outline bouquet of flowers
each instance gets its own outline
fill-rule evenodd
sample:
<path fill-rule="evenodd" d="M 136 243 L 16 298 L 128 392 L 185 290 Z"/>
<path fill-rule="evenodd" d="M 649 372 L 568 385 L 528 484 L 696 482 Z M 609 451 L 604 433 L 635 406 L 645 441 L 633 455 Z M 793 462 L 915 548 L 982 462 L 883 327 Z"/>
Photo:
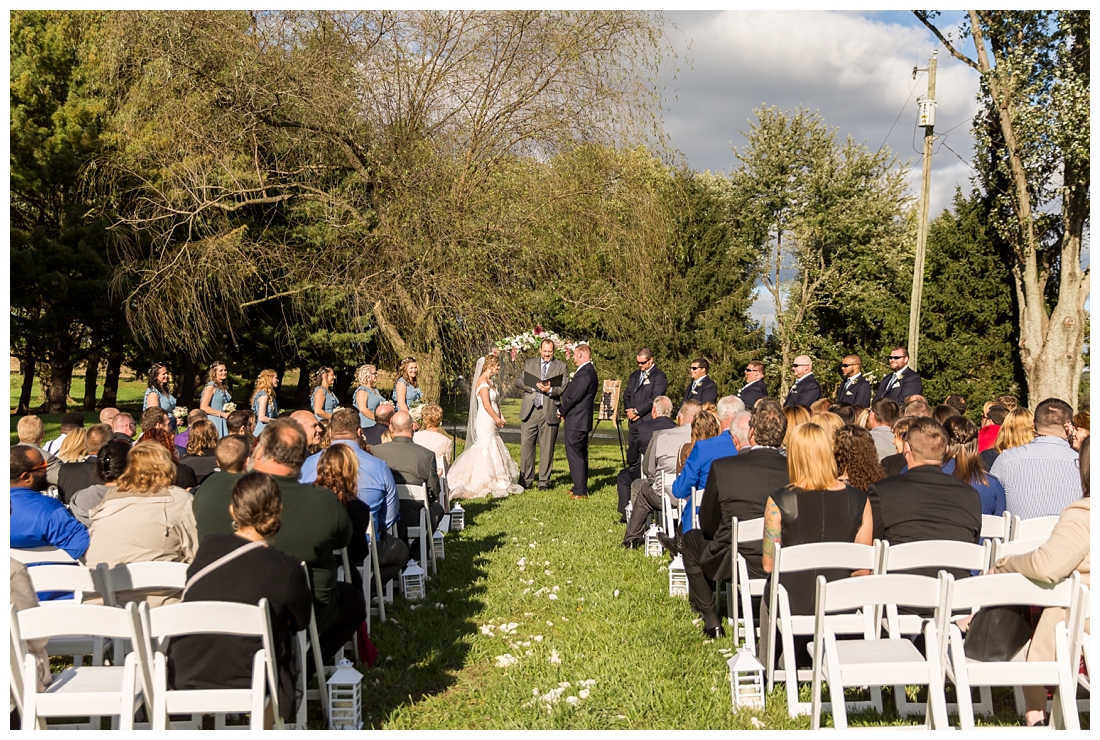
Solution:
<path fill-rule="evenodd" d="M 414 422 L 418 425 L 422 423 L 423 403 L 418 403 L 409 407 L 409 412 Z"/>
<path fill-rule="evenodd" d="M 179 421 L 182 422 L 186 420 L 189 412 L 189 408 L 182 406 L 176 406 L 172 413 L 175 418 Z"/>
<path fill-rule="evenodd" d="M 570 359 L 573 349 L 580 343 L 565 340 L 555 333 L 545 331 L 539 324 L 534 329 L 514 336 L 502 339 L 495 343 L 494 350 L 508 352 L 511 360 L 514 362 L 519 352 L 538 348 L 545 339 L 553 342 L 556 349 L 565 351 L 566 360 Z"/>
<path fill-rule="evenodd" d="M 236 404 L 231 401 L 223 404 L 223 410 L 228 414 L 232 413 L 237 409 Z"/>

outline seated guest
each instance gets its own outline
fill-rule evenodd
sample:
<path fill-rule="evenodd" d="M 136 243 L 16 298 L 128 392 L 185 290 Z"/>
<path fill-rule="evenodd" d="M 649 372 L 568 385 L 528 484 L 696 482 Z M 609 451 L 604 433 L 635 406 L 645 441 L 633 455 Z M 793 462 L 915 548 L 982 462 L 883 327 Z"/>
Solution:
<path fill-rule="evenodd" d="M 1007 409 L 999 404 L 991 403 L 984 409 L 978 439 L 978 448 L 980 453 L 993 448 L 1000 429 L 1008 413 Z"/>
<path fill-rule="evenodd" d="M 722 431 L 715 414 L 703 405 L 692 422 L 690 439 L 680 447 L 677 457 L 676 475 L 679 475 L 682 471 L 687 459 L 697 442 L 715 437 Z"/>
<path fill-rule="evenodd" d="M 331 660 L 337 649 L 348 640 L 365 618 L 366 607 L 362 592 L 352 584 L 337 582 L 335 552 L 349 544 L 352 533 L 351 522 L 344 508 L 331 490 L 299 483 L 298 476 L 307 451 L 305 431 L 294 419 L 279 419 L 266 426 L 252 454 L 253 470 L 272 474 L 279 488 L 283 507 L 281 526 L 272 543 L 278 550 L 304 561 L 310 567 L 315 613 L 324 660 Z M 200 537 L 215 533 L 232 533 L 232 521 L 228 513 L 236 478 L 227 474 L 208 477 L 196 499 L 195 514 Z"/>
<path fill-rule="evenodd" d="M 68 434 L 77 429 L 83 429 L 84 425 L 84 418 L 82 414 L 73 412 L 62 413 L 61 420 L 60 435 L 56 438 L 47 443 L 44 447 L 45 451 L 55 456 L 59 456 L 60 448 Z"/>
<path fill-rule="evenodd" d="M 85 443 L 89 454 L 82 462 L 64 462 L 58 474 L 58 491 L 62 501 L 67 504 L 71 502 L 73 495 L 83 489 L 103 481 L 97 476 L 97 456 L 100 450 L 112 437 L 112 428 L 107 424 L 97 424 L 88 429 Z"/>
<path fill-rule="evenodd" d="M 40 451 L 36 448 L 21 444 L 10 447 L 10 548 L 26 549 L 44 547 L 54 547 L 63 550 L 75 559 L 82 558 L 88 548 L 89 540 L 88 532 L 84 525 L 77 521 L 61 502 L 41 493 L 47 488 L 47 465 Z"/>
<path fill-rule="evenodd" d="M 904 407 L 903 415 L 924 418 L 933 418 L 933 410 L 929 404 L 922 398 L 907 401 Z"/>
<path fill-rule="evenodd" d="M 943 403 L 952 407 L 955 408 L 959 415 L 964 415 L 968 407 L 968 404 L 965 398 L 959 394 L 950 394 L 945 399 Z"/>
<path fill-rule="evenodd" d="M 949 442 L 948 453 L 951 457 L 943 466 L 943 471 L 967 483 L 979 493 L 983 515 L 1001 516 L 1005 509 L 1005 491 L 999 480 L 983 468 L 978 451 L 978 427 L 972 422 L 964 417 L 956 415 L 948 419 L 944 426 Z"/>
<path fill-rule="evenodd" d="M 375 410 L 375 425 L 371 426 L 364 430 L 364 438 L 368 445 L 374 446 L 390 441 L 390 423 L 395 411 L 395 406 L 387 401 L 378 405 Z"/>
<path fill-rule="evenodd" d="M 347 511 L 352 524 L 353 533 L 348 548 L 348 557 L 353 566 L 361 566 L 369 555 L 369 540 L 368 529 L 372 514 L 370 506 L 358 496 L 358 481 L 360 466 L 357 450 L 350 445 L 335 443 L 321 453 L 317 464 L 315 486 L 325 487 L 335 492 Z M 407 544 L 383 530 L 375 529 L 379 536 L 379 566 L 382 583 L 387 582 L 397 577 L 410 556 Z M 355 568 L 352 574 L 354 581 L 362 587 L 359 571 Z M 333 414 L 333 424 L 338 423 L 339 409 Z"/>
<path fill-rule="evenodd" d="M 188 466 L 194 471 L 197 485 L 202 483 L 207 477 L 217 469 L 217 462 L 214 452 L 218 441 L 217 430 L 213 423 L 207 420 L 198 420 L 189 427 L 190 436 L 188 441 L 185 455 L 180 458 L 179 464 Z"/>
<path fill-rule="evenodd" d="M 61 461 L 63 465 L 69 463 L 80 463 L 86 460 L 89 454 L 86 442 L 87 433 L 85 428 L 81 427 L 72 430 L 65 436 L 64 440 L 60 445 L 56 454 Z"/>
<path fill-rule="evenodd" d="M 201 537 L 208 533 L 203 529 L 207 522 L 225 521 L 223 516 L 227 494 L 246 471 L 251 451 L 251 442 L 242 436 L 228 434 L 218 440 L 214 453 L 219 470 L 210 474 L 194 492 L 194 499 L 192 509 L 198 525 Z"/>
<path fill-rule="evenodd" d="M 406 412 L 397 412 L 392 417 L 389 424 L 392 441 L 372 447 L 370 454 L 385 462 L 388 466 L 396 483 L 411 485 L 426 485 L 430 503 L 429 508 L 430 527 L 432 532 L 437 528 L 445 512 L 439 503 L 440 485 L 435 463 L 435 457 L 432 451 L 413 443 L 413 424 L 411 416 Z M 408 526 L 419 526 L 422 504 L 404 499 L 400 504 L 401 517 Z"/>
<path fill-rule="evenodd" d="M 113 438 L 128 443 L 132 443 L 137 426 L 133 416 L 125 412 L 120 412 L 112 421 Z"/>
<path fill-rule="evenodd" d="M 192 409 L 187 416 L 187 429 L 180 433 L 176 434 L 174 441 L 176 446 L 185 449 L 187 448 L 190 438 L 191 428 L 196 422 L 209 419 L 207 412 L 200 409 Z"/>
<path fill-rule="evenodd" d="M 130 451 L 127 466 L 114 488 L 107 491 L 98 505 L 90 511 L 89 545 L 85 561 L 90 568 L 104 562 L 110 567 L 126 563 L 157 561 L 191 562 L 197 550 L 199 540 L 191 505 L 192 497 L 188 492 L 173 484 L 176 479 L 175 464 L 164 446 L 154 441 L 138 442 Z M 151 607 L 179 599 L 177 591 L 162 591 L 147 596 Z"/>
<path fill-rule="evenodd" d="M 1017 408 L 1008 412 L 1002 423 L 993 447 L 981 454 L 983 465 L 987 470 L 991 470 L 995 461 L 1003 451 L 1023 446 L 1032 442 L 1035 437 L 1032 412 L 1026 408 Z"/>
<path fill-rule="evenodd" d="M 844 425 L 850 425 L 855 424 L 858 413 L 857 407 L 850 405 L 834 404 L 829 411 L 840 418 Z"/>
<path fill-rule="evenodd" d="M 119 411 L 116 407 L 104 407 L 100 412 L 99 419 L 100 423 L 110 426 L 114 417 L 118 415 Z"/>
<path fill-rule="evenodd" d="M 834 433 L 834 453 L 840 480 L 866 492 L 873 484 L 886 477 L 886 473 L 878 461 L 873 439 L 868 431 L 855 425 L 846 425 Z"/>
<path fill-rule="evenodd" d="M 217 464 L 218 472 L 237 474 L 245 472 L 248 459 L 251 451 L 252 442 L 236 438 L 241 435 L 228 435 L 218 441 L 214 453 Z"/>
<path fill-rule="evenodd" d="M 230 508 L 235 531 L 230 534 L 211 534 L 203 538 L 188 573 L 184 602 L 220 601 L 255 605 L 262 599 L 267 599 L 277 677 L 279 709 L 284 721 L 293 721 L 298 703 L 296 666 L 296 633 L 309 625 L 311 593 L 299 560 L 278 550 L 272 542 L 281 525 L 282 505 L 279 488 L 271 475 L 253 471 L 234 484 Z M 168 682 L 171 689 L 242 689 L 251 687 L 253 655 L 261 647 L 259 638 L 208 634 L 196 634 L 173 637 L 167 648 Z M 197 578 L 199 573 L 217 562 L 221 563 Z M 271 716 L 266 716 L 265 727 L 272 727 Z"/>
<path fill-rule="evenodd" d="M 249 409 L 237 409 L 229 414 L 226 419 L 227 433 L 230 435 L 235 435 L 244 436 L 250 438 L 254 436 L 255 422 L 255 413 Z"/>
<path fill-rule="evenodd" d="M 130 445 L 125 441 L 113 439 L 100 449 L 96 462 L 97 482 L 76 492 L 71 499 L 69 506 L 73 515 L 85 525 L 90 526 L 89 514 L 102 500 L 107 493 L 117 486 L 117 481 L 126 469 Z"/>
<path fill-rule="evenodd" d="M 146 428 L 138 439 L 138 443 L 153 441 L 159 444 L 169 452 L 171 460 L 174 466 L 175 477 L 175 485 L 191 492 L 197 485 L 197 477 L 193 468 L 185 465 L 179 465 L 180 456 L 178 447 L 173 444 L 171 432 L 159 425 Z"/>
<path fill-rule="evenodd" d="M 711 468 L 699 516 L 699 527 L 683 534 L 683 560 L 689 586 L 689 597 L 693 609 L 703 617 L 705 636 L 715 638 L 722 633 L 711 581 L 728 580 L 732 577 L 730 557 L 732 517 L 737 517 L 741 522 L 762 518 L 769 495 L 789 482 L 787 461 L 780 448 L 786 433 L 786 418 L 778 402 L 764 398 L 754 407 L 748 422 L 748 444 L 740 449 L 738 455 L 715 460 Z M 761 542 L 739 543 L 738 552 L 745 558 L 750 578 L 763 578 Z"/>
<path fill-rule="evenodd" d="M 889 399 L 881 399 L 873 404 L 869 411 L 867 425 L 875 443 L 876 450 L 880 463 L 887 457 L 897 453 L 894 440 L 893 426 L 899 417 L 899 407 L 895 402 Z"/>
<path fill-rule="evenodd" d="M 832 399 L 826 398 L 820 398 L 807 406 L 812 418 L 822 413 L 829 412 L 833 404 Z"/>
<path fill-rule="evenodd" d="M 299 424 L 305 433 L 308 453 L 312 455 L 321 451 L 322 447 L 321 443 L 325 430 L 316 417 L 312 412 L 304 410 L 299 410 L 291 413 L 290 418 Z"/>
<path fill-rule="evenodd" d="M 38 416 L 28 415 L 19 418 L 17 425 L 19 444 L 37 449 L 47 463 L 47 485 L 56 485 L 61 464 L 60 460 L 55 456 L 45 451 L 41 446 L 44 435 L 44 424 Z"/>
<path fill-rule="evenodd" d="M 1018 407 L 1018 400 L 1014 395 L 1006 394 L 997 397 L 997 402 L 1007 408 L 1010 413 Z"/>
<path fill-rule="evenodd" d="M 904 475 L 897 475 L 880 481 L 871 487 L 868 494 L 874 514 L 874 538 L 888 541 L 893 545 L 930 540 L 948 540 L 971 543 L 978 543 L 982 524 L 982 507 L 979 493 L 967 483 L 944 471 L 941 467 L 948 451 L 948 437 L 943 427 L 931 419 L 920 418 L 913 421 L 905 436 L 904 451 L 909 469 Z M 915 569 L 916 574 L 936 577 L 939 568 Z M 970 572 L 960 569 L 947 569 L 957 578 L 967 577 Z"/>
<path fill-rule="evenodd" d="M 443 411 L 439 405 L 434 403 L 426 403 L 422 409 L 421 429 L 415 432 L 413 436 L 414 443 L 432 450 L 437 457 L 442 456 L 448 465 L 453 459 L 454 440 L 444 432 L 441 427 Z M 370 419 L 372 426 L 374 421 Z"/>
<path fill-rule="evenodd" d="M 1074 415 L 1072 423 L 1074 430 L 1073 438 L 1071 443 L 1074 450 L 1079 450 L 1082 443 L 1090 434 L 1090 413 L 1087 409 L 1083 409 Z"/>
<path fill-rule="evenodd" d="M 905 437 L 911 425 L 917 417 L 902 416 L 893 425 L 894 444 L 897 452 L 879 460 L 888 476 L 898 475 L 907 469 L 907 462 L 904 453 Z"/>
<path fill-rule="evenodd" d="M 823 429 L 832 437 L 840 429 L 845 425 L 844 420 L 836 414 L 828 411 L 813 415 L 812 421 Z"/>
<path fill-rule="evenodd" d="M 643 545 L 646 523 L 650 513 L 660 511 L 664 503 L 654 483 L 661 474 L 673 478 L 677 473 L 679 451 L 682 446 L 691 442 L 693 421 L 703 408 L 698 401 L 686 401 L 681 407 L 677 417 L 678 427 L 655 432 L 642 458 L 641 466 L 646 478 L 640 478 L 631 484 L 631 492 L 633 507 L 621 547 L 633 549 Z"/>
<path fill-rule="evenodd" d="M 708 474 L 712 463 L 716 459 L 737 455 L 737 449 L 733 436 L 729 429 L 734 415 L 745 410 L 742 401 L 735 396 L 726 396 L 719 400 L 717 407 L 718 435 L 708 439 L 701 439 L 694 443 L 681 471 L 673 485 L 672 495 L 680 499 L 686 499 L 690 496 L 692 488 L 705 489 Z M 685 532 L 690 528 L 690 517 L 685 517 Z"/>
<path fill-rule="evenodd" d="M 1060 516 L 1048 540 L 1034 551 L 999 559 L 991 573 L 1020 573 L 1028 578 L 1041 583 L 1057 584 L 1078 570 L 1083 585 L 1090 586 L 1090 503 L 1089 452 L 1090 442 L 1086 437 L 1080 449 L 1080 481 L 1083 497 L 1067 506 Z M 1034 632 L 1026 658 L 1029 661 L 1051 662 L 1056 660 L 1055 631 L 1057 624 L 1068 620 L 1068 609 L 1052 607 L 1044 609 Z M 1024 686 L 1023 690 L 1026 710 L 1025 718 L 1028 727 L 1045 722 L 1047 694 L 1044 686 Z M 1090 633 L 1090 620 L 1085 621 L 1085 632 Z"/>
<path fill-rule="evenodd" d="M 784 414 L 787 421 L 787 431 L 784 440 L 783 446 L 785 450 L 790 435 L 793 429 L 801 425 L 810 421 L 812 417 L 809 409 L 799 406 L 784 407 Z"/>
<path fill-rule="evenodd" d="M 1047 398 L 1036 406 L 1033 419 L 1035 439 L 1028 444 L 1003 451 L 993 464 L 991 471 L 1001 482 L 1005 490 L 1007 510 L 1022 519 L 1059 515 L 1068 506 L 1082 497 L 1078 467 L 1078 454 L 1071 446 L 1073 409 L 1065 402 L 1056 398 Z"/>
<path fill-rule="evenodd" d="M 635 444 L 638 458 L 636 463 L 620 470 L 617 477 L 618 509 L 620 516 L 620 523 L 626 523 L 625 513 L 630 500 L 632 483 L 641 477 L 641 460 L 649 446 L 652 437 L 655 432 L 668 430 L 677 427 L 671 418 L 672 402 L 666 395 L 653 398 L 651 412 L 639 419 L 634 426 Z"/>
<path fill-rule="evenodd" d="M 960 415 L 959 411 L 953 406 L 948 404 L 943 404 L 933 409 L 932 418 L 942 426 L 948 418 Z"/>
<path fill-rule="evenodd" d="M 830 435 L 814 422 L 800 426 L 791 433 L 787 453 L 789 484 L 773 492 L 766 501 L 762 554 L 762 571 L 771 574 L 773 567 L 776 541 L 785 547 L 822 542 L 851 542 L 872 545 L 872 513 L 867 494 L 839 480 Z M 845 569 L 818 569 L 780 575 L 780 582 L 788 593 L 792 614 L 801 615 L 814 614 L 816 579 L 820 575 L 830 581 L 849 577 L 853 573 Z M 808 666 L 811 660 L 805 649 L 812 637 L 795 637 L 796 665 Z M 763 597 L 769 598 L 770 581 Z"/>

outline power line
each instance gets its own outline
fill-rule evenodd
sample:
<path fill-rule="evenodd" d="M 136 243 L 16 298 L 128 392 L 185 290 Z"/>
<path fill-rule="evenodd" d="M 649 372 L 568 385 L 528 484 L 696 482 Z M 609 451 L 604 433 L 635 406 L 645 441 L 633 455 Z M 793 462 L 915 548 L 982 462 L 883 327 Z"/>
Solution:
<path fill-rule="evenodd" d="M 882 143 L 876 151 L 876 154 L 881 151 L 897 123 L 913 96 L 915 89 L 916 78 L 910 87 L 910 92 L 908 97 L 903 103 L 899 112 Z"/>

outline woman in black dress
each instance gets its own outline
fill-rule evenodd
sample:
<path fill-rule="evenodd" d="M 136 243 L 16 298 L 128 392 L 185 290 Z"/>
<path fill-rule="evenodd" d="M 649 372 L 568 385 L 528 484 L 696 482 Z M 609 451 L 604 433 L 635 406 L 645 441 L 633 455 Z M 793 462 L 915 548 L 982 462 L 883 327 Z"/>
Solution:
<path fill-rule="evenodd" d="M 294 647 L 295 634 L 309 625 L 312 594 L 300 561 L 270 546 L 271 540 L 279 530 L 282 505 L 279 489 L 274 478 L 266 473 L 252 472 L 242 477 L 234 486 L 230 508 L 235 530 L 234 534 L 209 534 L 202 541 L 189 571 L 183 602 L 220 601 L 253 604 L 267 598 L 270 613 L 278 678 L 278 693 L 280 713 L 285 721 L 293 721 L 301 697 L 297 689 L 297 659 Z M 168 684 L 175 689 L 248 688 L 251 684 L 253 655 L 261 646 L 260 638 L 198 634 L 172 638 L 168 648 Z M 215 561 L 253 543 L 261 544 L 224 563 L 197 580 L 193 577 Z M 265 726 L 270 726 L 269 718 L 265 716 Z"/>

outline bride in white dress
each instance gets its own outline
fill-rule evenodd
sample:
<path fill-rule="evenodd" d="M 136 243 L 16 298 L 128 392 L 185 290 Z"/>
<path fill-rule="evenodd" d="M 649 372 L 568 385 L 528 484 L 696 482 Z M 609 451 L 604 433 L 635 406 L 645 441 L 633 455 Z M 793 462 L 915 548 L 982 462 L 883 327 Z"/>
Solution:
<path fill-rule="evenodd" d="M 506 423 L 499 409 L 499 393 L 493 380 L 500 370 L 500 358 L 490 354 L 479 359 L 475 373 L 474 389 L 471 399 L 465 451 L 454 462 L 448 474 L 448 481 L 452 498 L 473 498 L 490 497 L 501 498 L 524 491 L 518 484 L 518 468 L 500 437 L 499 431 Z"/>

